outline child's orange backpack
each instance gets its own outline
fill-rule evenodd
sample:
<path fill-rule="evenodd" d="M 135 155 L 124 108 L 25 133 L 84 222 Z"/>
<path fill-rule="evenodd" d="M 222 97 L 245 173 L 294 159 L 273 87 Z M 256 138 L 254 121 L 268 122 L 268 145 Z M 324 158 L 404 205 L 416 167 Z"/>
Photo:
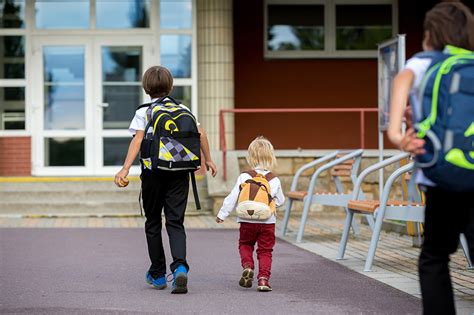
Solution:
<path fill-rule="evenodd" d="M 275 203 L 271 195 L 271 189 L 269 183 L 269 181 L 275 177 L 271 172 L 265 175 L 260 174 L 253 170 L 245 172 L 246 173 L 253 177 L 240 185 L 240 191 L 236 209 L 238 217 L 248 220 L 264 221 L 271 217 L 276 211 Z"/>

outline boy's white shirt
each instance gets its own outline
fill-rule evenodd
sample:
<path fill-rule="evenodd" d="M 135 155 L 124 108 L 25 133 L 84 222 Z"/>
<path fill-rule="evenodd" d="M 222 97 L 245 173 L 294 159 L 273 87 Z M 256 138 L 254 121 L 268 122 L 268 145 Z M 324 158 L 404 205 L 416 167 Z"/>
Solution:
<path fill-rule="evenodd" d="M 234 209 L 235 210 L 237 203 L 240 191 L 240 185 L 247 180 L 252 178 L 249 174 L 243 173 L 239 175 L 239 176 L 235 185 L 229 195 L 224 199 L 223 204 L 217 216 L 217 217 L 224 221 Z M 276 207 L 280 206 L 284 203 L 285 199 L 281 186 L 281 183 L 278 177 L 275 177 L 269 181 L 272 197 L 275 201 Z M 273 224 L 276 223 L 276 218 L 274 214 L 270 218 L 265 221 L 254 221 L 242 219 L 237 216 L 237 222 Z M 254 170 L 260 174 L 265 175 L 269 173 L 269 171 L 258 168 Z"/>
<path fill-rule="evenodd" d="M 133 135 L 135 135 L 137 131 L 144 131 L 144 130 L 146 126 L 146 112 L 148 108 L 149 107 L 144 107 L 137 110 L 136 109 L 135 115 L 132 120 L 129 127 L 129 132 Z M 185 105 L 181 104 L 179 106 L 186 110 L 191 111 Z M 154 98 L 149 102 L 154 102 L 158 100 L 158 98 Z M 199 123 L 196 124 L 199 126 Z"/>
<path fill-rule="evenodd" d="M 410 91 L 410 100 L 412 100 L 412 109 L 414 112 L 416 117 L 421 117 L 422 108 L 421 101 L 419 93 L 419 89 L 424 76 L 428 69 L 430 65 L 432 60 L 429 58 L 421 58 L 415 57 L 410 59 L 406 62 L 405 69 L 411 70 L 414 75 L 414 79 L 412 87 Z M 417 185 L 418 184 L 435 187 L 437 185 L 426 177 L 421 169 L 417 169 L 415 177 Z"/>

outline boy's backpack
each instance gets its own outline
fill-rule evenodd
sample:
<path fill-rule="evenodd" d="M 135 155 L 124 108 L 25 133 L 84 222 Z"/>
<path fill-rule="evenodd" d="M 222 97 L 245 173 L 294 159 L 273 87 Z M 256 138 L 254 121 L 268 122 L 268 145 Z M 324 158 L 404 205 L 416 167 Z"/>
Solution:
<path fill-rule="evenodd" d="M 197 194 L 197 189 L 195 181 L 194 172 L 199 169 L 201 165 L 200 148 L 200 134 L 197 126 L 196 119 L 193 114 L 170 96 L 164 96 L 153 102 L 141 105 L 137 108 L 139 109 L 147 106 L 145 134 L 141 144 L 140 155 L 140 161 L 143 169 L 154 170 L 180 171 L 185 170 L 190 171 L 197 208 L 200 209 L 199 200 Z"/>
<path fill-rule="evenodd" d="M 444 52 L 424 52 L 415 56 L 421 58 L 431 58 L 432 62 L 420 86 L 421 117 L 416 117 L 419 138 L 428 137 L 425 146 L 426 154 L 416 156 L 418 165 L 423 168 L 423 173 L 431 180 L 439 186 L 446 189 L 457 191 L 474 191 L 474 52 L 451 46 L 447 46 Z"/>
<path fill-rule="evenodd" d="M 240 185 L 240 191 L 236 209 L 238 217 L 248 220 L 264 221 L 271 217 L 276 211 L 275 203 L 271 195 L 271 188 L 268 182 L 275 177 L 271 172 L 265 175 L 260 174 L 253 170 L 252 171 L 244 172 L 253 177 Z"/>

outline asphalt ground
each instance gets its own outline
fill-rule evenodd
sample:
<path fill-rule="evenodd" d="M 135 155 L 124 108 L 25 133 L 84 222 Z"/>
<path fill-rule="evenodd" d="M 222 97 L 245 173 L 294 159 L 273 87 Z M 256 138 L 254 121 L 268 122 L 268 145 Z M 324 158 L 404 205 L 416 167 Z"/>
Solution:
<path fill-rule="evenodd" d="M 188 230 L 188 260 L 191 267 L 189 275 L 189 293 L 185 295 L 172 295 L 170 288 L 163 290 L 155 290 L 145 283 L 144 276 L 149 264 L 144 233 L 143 229 L 96 229 L 92 228 L 54 229 L 30 229 L 2 228 L 0 232 L 0 314 L 124 314 L 147 313 L 174 314 L 185 313 L 222 314 L 260 314 L 264 313 L 285 314 L 421 314 L 421 301 L 416 298 L 351 270 L 343 266 L 279 240 L 275 246 L 271 283 L 274 292 L 262 293 L 256 291 L 256 287 L 245 289 L 238 286 L 241 270 L 237 246 L 238 230 Z"/>

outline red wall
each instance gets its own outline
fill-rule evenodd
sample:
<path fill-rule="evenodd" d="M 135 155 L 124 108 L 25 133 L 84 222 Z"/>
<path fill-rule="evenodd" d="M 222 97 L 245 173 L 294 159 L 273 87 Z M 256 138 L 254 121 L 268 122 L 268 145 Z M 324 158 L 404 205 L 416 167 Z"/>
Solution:
<path fill-rule="evenodd" d="M 233 9 L 234 29 L 235 86 L 235 108 L 332 107 L 377 107 L 377 68 L 376 59 L 264 59 L 263 42 L 263 0 L 235 0 Z M 237 149 L 244 149 L 255 136 L 264 135 L 274 143 L 276 149 L 295 149 L 299 147 L 306 149 L 355 148 L 360 146 L 359 114 L 329 114 L 315 113 L 313 114 L 239 114 L 235 115 L 236 145 Z M 407 58 L 421 49 L 422 29 L 424 13 L 438 1 L 421 1 L 399 0 L 399 33 L 407 33 Z M 368 113 L 366 120 L 366 148 L 377 148 L 377 118 L 375 113 Z"/>
<path fill-rule="evenodd" d="M 0 137 L 0 176 L 31 176 L 31 137 Z"/>

